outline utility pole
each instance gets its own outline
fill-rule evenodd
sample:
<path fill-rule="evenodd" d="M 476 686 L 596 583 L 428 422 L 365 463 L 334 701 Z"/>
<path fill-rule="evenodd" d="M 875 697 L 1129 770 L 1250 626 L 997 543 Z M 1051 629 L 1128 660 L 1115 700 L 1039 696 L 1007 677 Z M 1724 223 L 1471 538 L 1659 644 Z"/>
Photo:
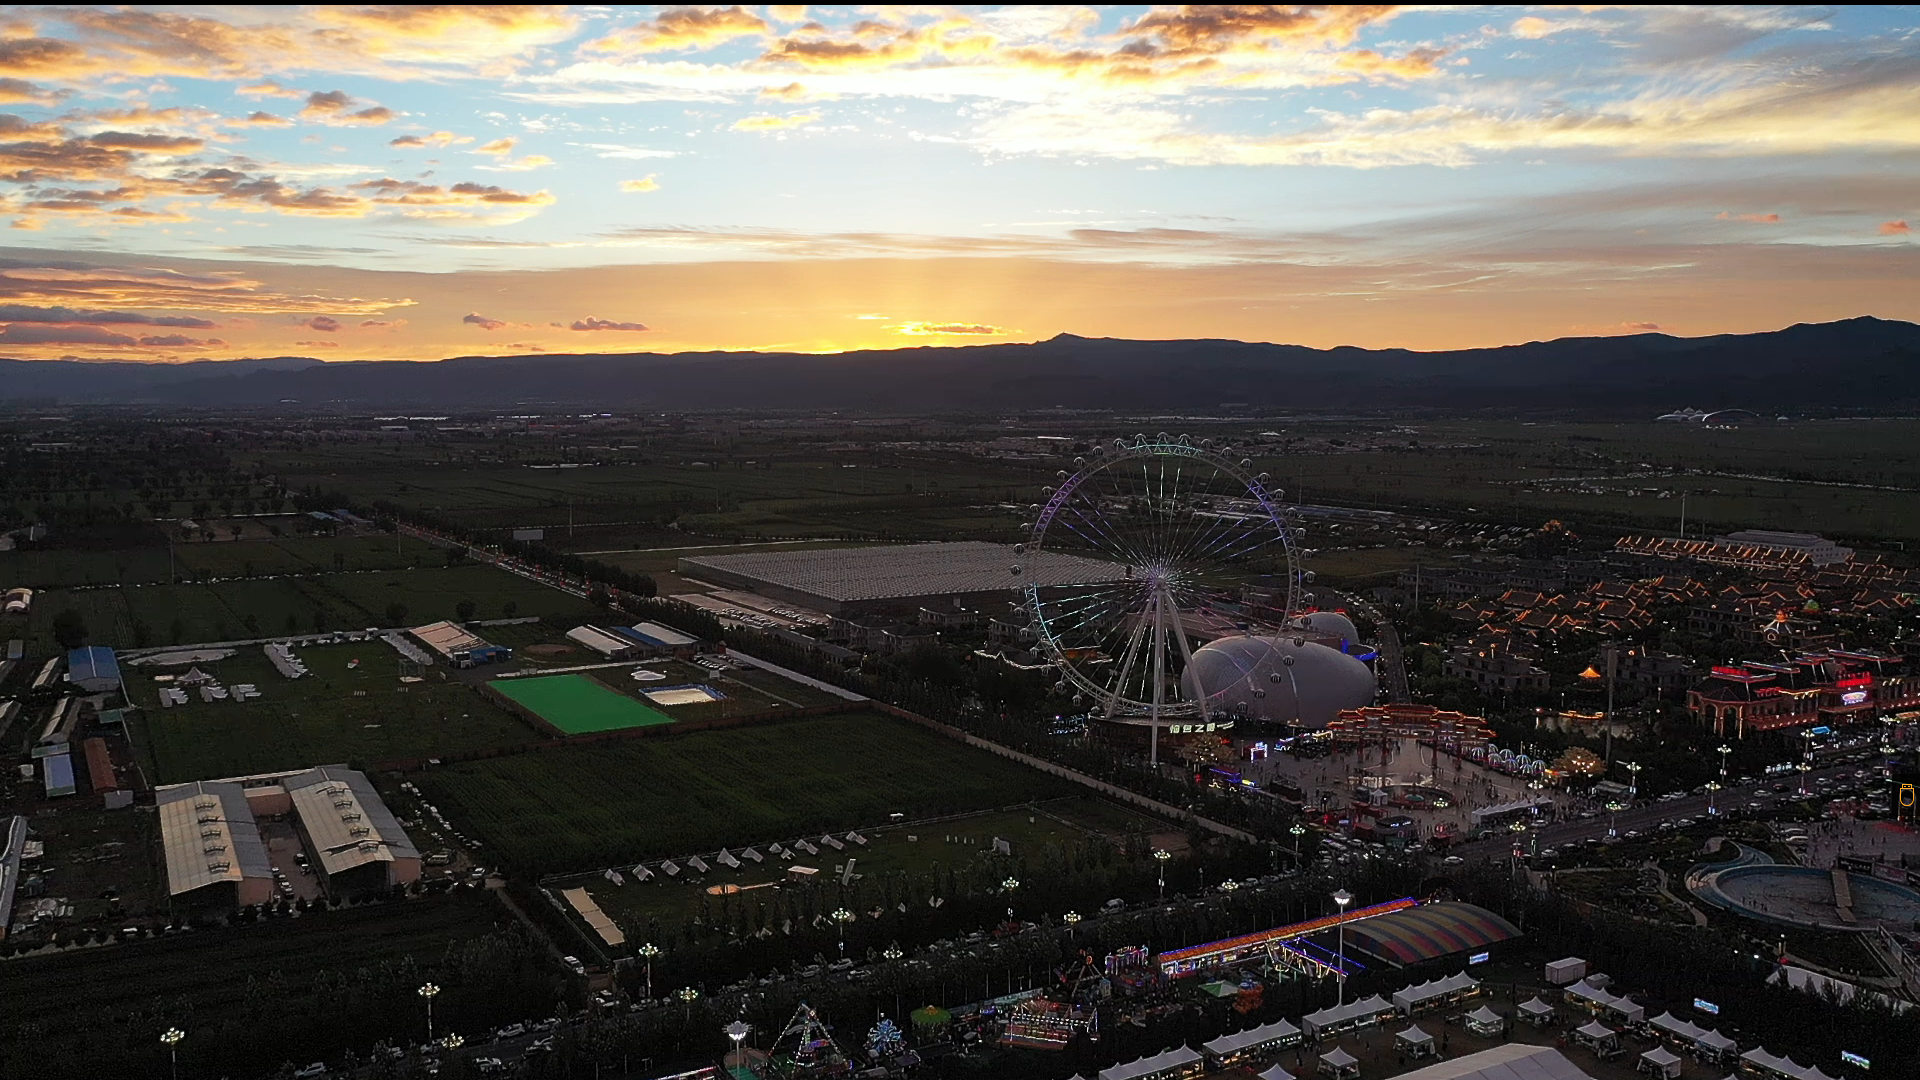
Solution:
<path fill-rule="evenodd" d="M 1681 539 L 1685 540 L 1686 534 L 1687 502 L 1688 497 L 1688 493 L 1683 490 L 1679 534 Z"/>

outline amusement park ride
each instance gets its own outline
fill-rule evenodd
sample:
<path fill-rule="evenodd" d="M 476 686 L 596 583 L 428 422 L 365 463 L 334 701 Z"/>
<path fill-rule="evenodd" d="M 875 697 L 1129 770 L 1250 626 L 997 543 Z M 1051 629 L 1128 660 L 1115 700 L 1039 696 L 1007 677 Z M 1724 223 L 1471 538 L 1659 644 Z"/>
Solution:
<path fill-rule="evenodd" d="M 1075 708 L 1102 723 L 1146 728 L 1151 762 L 1159 763 L 1161 734 L 1204 735 L 1230 730 L 1240 718 L 1323 723 L 1339 708 L 1365 704 L 1373 695 L 1373 675 L 1363 662 L 1309 638 L 1320 631 L 1302 611 L 1302 587 L 1314 577 L 1300 568 L 1295 542 L 1302 532 L 1280 505 L 1281 493 L 1229 446 L 1161 433 L 1096 447 L 1047 489 L 1011 568 L 1021 610 Z M 1118 569 L 1105 580 L 1061 585 L 1038 584 L 1049 576 L 1031 572 L 1063 554 L 1107 563 Z M 1278 583 L 1275 594 L 1256 606 L 1245 601 L 1244 585 L 1252 579 Z"/>

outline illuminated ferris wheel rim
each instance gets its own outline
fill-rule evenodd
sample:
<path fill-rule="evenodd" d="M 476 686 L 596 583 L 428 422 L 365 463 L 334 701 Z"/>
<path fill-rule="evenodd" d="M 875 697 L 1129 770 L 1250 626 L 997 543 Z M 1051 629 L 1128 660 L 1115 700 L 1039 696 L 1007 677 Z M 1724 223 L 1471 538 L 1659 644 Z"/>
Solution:
<path fill-rule="evenodd" d="M 1261 529 L 1270 526 L 1284 561 L 1285 595 L 1281 611 L 1290 613 L 1298 607 L 1299 573 L 1294 539 L 1296 532 L 1266 487 L 1266 474 L 1251 474 L 1252 460 L 1232 461 L 1230 446 L 1214 447 L 1211 439 L 1195 444 L 1185 436 L 1171 437 L 1163 433 L 1152 438 L 1119 439 L 1094 449 L 1092 459 L 1076 457 L 1072 473 L 1062 470 L 1060 487 L 1049 492 L 1029 530 L 1028 544 L 1018 550 L 1026 560 L 1047 553 L 1046 536 L 1057 515 L 1091 479 L 1123 463 L 1145 460 L 1186 459 L 1205 463 L 1238 486 L 1242 492 L 1234 498 L 1249 498 L 1258 509 L 1240 516 L 1243 522 L 1256 522 Z M 1149 714 L 1151 724 L 1209 714 L 1204 700 L 1183 697 L 1151 702 L 1124 696 L 1125 666 L 1116 671 L 1111 687 L 1093 677 L 1072 654 L 1084 651 L 1081 647 L 1063 643 L 1049 615 L 1042 590 L 1048 587 L 1031 579 L 1020 586 L 1022 605 L 1031 617 L 1041 645 L 1056 668 L 1079 691 L 1106 705 L 1109 720 L 1138 724 L 1140 715 Z M 1182 650 L 1188 650 L 1184 617 L 1176 609 L 1176 632 Z M 1249 627 L 1239 624 L 1222 636 L 1249 635 Z M 1224 686 L 1206 696 L 1217 696 L 1226 690 Z M 1141 617 L 1145 612 L 1130 612 L 1128 617 Z M 1153 572 L 1165 573 L 1164 565 Z"/>

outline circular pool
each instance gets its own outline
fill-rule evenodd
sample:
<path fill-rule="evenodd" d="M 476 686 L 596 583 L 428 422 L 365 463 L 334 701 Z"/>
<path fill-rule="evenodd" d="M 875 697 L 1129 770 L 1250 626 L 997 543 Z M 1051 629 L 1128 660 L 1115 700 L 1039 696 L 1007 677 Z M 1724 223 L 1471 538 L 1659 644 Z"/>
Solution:
<path fill-rule="evenodd" d="M 1764 922 L 1795 927 L 1859 931 L 1881 927 L 1908 929 L 1920 924 L 1920 891 L 1861 874 L 1844 873 L 1846 892 L 1850 894 L 1852 920 L 1846 919 L 1837 900 L 1834 872 L 1808 867 L 1764 864 L 1733 866 L 1725 869 L 1699 868 L 1688 876 L 1688 888 L 1700 899 L 1728 911 Z"/>

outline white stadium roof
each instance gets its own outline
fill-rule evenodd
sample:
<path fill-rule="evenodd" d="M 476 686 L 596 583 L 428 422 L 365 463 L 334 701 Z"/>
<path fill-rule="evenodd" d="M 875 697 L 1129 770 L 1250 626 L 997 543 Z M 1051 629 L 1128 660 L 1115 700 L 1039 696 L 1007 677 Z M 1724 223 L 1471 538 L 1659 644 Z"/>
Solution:
<path fill-rule="evenodd" d="M 967 541 L 774 551 L 686 558 L 680 560 L 684 572 L 698 578 L 702 569 L 717 571 L 729 578 L 756 580 L 840 602 L 884 600 L 1011 590 L 1020 584 L 1069 585 L 1110 581 L 1124 576 L 1124 569 L 1115 564 L 1066 554 L 1045 552 L 1017 555 L 1009 545 Z M 1010 572 L 1016 562 L 1023 567 L 1020 576 Z"/>

